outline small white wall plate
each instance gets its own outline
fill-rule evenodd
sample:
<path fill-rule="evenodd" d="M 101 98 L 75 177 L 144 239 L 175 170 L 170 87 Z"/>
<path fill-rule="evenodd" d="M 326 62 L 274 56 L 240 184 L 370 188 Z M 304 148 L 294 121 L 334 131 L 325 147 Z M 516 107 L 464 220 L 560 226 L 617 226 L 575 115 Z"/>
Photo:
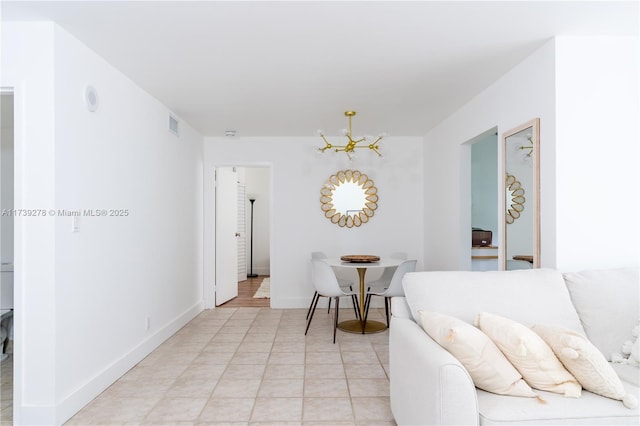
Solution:
<path fill-rule="evenodd" d="M 87 108 L 90 112 L 95 112 L 98 108 L 99 101 L 98 94 L 95 88 L 89 85 L 85 90 L 85 100 Z"/>

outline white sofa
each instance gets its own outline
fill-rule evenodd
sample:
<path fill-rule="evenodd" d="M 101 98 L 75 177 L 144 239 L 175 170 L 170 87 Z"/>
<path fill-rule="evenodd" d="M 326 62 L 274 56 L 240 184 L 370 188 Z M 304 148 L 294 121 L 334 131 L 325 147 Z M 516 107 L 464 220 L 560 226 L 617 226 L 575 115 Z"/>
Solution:
<path fill-rule="evenodd" d="M 514 320 L 526 325 L 541 324 L 560 326 L 582 332 L 610 361 L 612 352 L 618 352 L 624 341 L 630 339 L 632 330 L 640 318 L 640 282 L 637 268 L 566 273 L 546 269 L 484 272 L 416 272 L 406 274 L 403 280 L 406 296 L 392 298 L 392 316 L 389 341 L 391 410 L 398 425 L 478 424 L 497 425 L 530 424 L 587 424 L 591 425 L 640 424 L 639 408 L 626 408 L 621 401 L 608 398 L 583 390 L 581 398 L 567 398 L 559 394 L 535 390 L 546 403 L 536 399 L 493 394 L 476 388 L 468 372 L 458 360 L 430 337 L 416 321 L 418 310 L 443 313 L 472 324 L 478 312 L 491 312 Z M 622 381 L 626 391 L 639 400 L 639 369 L 635 366 L 618 363 L 610 363 Z"/>

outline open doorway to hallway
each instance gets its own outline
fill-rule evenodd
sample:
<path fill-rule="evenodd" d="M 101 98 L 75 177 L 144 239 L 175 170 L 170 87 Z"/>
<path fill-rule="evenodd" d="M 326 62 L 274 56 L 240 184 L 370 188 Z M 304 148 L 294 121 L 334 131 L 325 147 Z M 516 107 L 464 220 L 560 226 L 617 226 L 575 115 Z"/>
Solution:
<path fill-rule="evenodd" d="M 216 213 L 216 223 L 231 205 L 236 205 L 235 240 L 237 253 L 236 262 L 226 261 L 219 261 L 221 252 L 229 247 L 228 242 L 220 244 L 218 238 L 229 233 L 229 228 L 216 230 L 217 259 L 216 264 L 216 305 L 220 307 L 269 307 L 271 294 L 270 259 L 270 168 L 266 166 L 232 166 L 234 174 L 237 179 L 237 191 L 221 191 L 217 180 Z M 227 296 L 223 299 L 219 298 L 218 291 L 224 291 Z M 234 286 L 232 293 L 222 287 Z M 233 276 L 237 276 L 233 283 L 226 282 Z M 221 194 L 226 194 L 224 199 L 217 197 Z M 231 269 L 237 267 L 237 274 Z M 221 281 L 220 277 L 225 277 L 225 282 Z"/>

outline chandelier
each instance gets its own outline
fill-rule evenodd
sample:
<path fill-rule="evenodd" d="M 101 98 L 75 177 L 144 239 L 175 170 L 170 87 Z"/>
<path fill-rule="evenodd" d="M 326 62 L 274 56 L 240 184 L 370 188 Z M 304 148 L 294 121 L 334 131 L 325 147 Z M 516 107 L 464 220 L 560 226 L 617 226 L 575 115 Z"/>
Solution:
<path fill-rule="evenodd" d="M 352 117 L 356 115 L 356 111 L 347 111 L 343 114 L 348 117 L 349 123 L 348 129 L 343 129 L 342 133 L 347 137 L 347 141 L 345 145 L 334 145 L 329 142 L 322 130 L 318 130 L 318 133 L 325 143 L 325 147 L 319 148 L 319 152 L 323 153 L 329 150 L 333 150 L 336 152 L 344 152 L 351 161 L 352 159 L 351 154 L 354 154 L 356 149 L 368 149 L 376 153 L 379 157 L 383 157 L 379 150 L 380 149 L 379 142 L 387 135 L 383 134 L 377 136 L 373 142 L 366 144 L 367 140 L 366 136 L 361 137 L 354 139 L 352 136 Z M 357 145 L 360 143 L 364 143 L 361 145 Z"/>

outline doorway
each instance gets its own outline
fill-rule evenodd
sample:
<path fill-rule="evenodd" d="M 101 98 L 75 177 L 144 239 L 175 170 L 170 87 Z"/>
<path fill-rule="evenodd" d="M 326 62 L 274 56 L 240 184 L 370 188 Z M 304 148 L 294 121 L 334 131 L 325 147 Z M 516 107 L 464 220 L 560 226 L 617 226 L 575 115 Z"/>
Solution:
<path fill-rule="evenodd" d="M 14 97 L 13 92 L 3 90 L 0 96 L 0 206 L 2 212 L 0 223 L 0 257 L 1 261 L 0 280 L 0 396 L 1 403 L 0 424 L 13 424 L 14 354 L 13 349 L 14 343 L 14 221 L 12 211 L 14 207 Z"/>
<path fill-rule="evenodd" d="M 269 307 L 271 294 L 270 253 L 270 222 L 271 168 L 267 166 L 242 165 L 234 166 L 217 167 L 215 173 L 216 184 L 215 189 L 215 282 L 214 290 L 215 307 Z"/>
<path fill-rule="evenodd" d="M 499 241 L 498 212 L 499 203 L 498 198 L 499 179 L 498 174 L 499 165 L 498 152 L 498 137 L 497 126 L 476 136 L 462 145 L 463 163 L 461 170 L 468 173 L 461 182 L 461 194 L 465 197 L 461 201 L 461 210 L 462 229 L 469 230 L 461 234 L 465 237 L 461 244 L 462 250 L 461 263 L 466 266 L 462 269 L 479 271 L 494 270 L 499 270 L 497 241 Z M 487 231 L 492 237 L 488 243 L 472 247 L 472 229 Z"/>

